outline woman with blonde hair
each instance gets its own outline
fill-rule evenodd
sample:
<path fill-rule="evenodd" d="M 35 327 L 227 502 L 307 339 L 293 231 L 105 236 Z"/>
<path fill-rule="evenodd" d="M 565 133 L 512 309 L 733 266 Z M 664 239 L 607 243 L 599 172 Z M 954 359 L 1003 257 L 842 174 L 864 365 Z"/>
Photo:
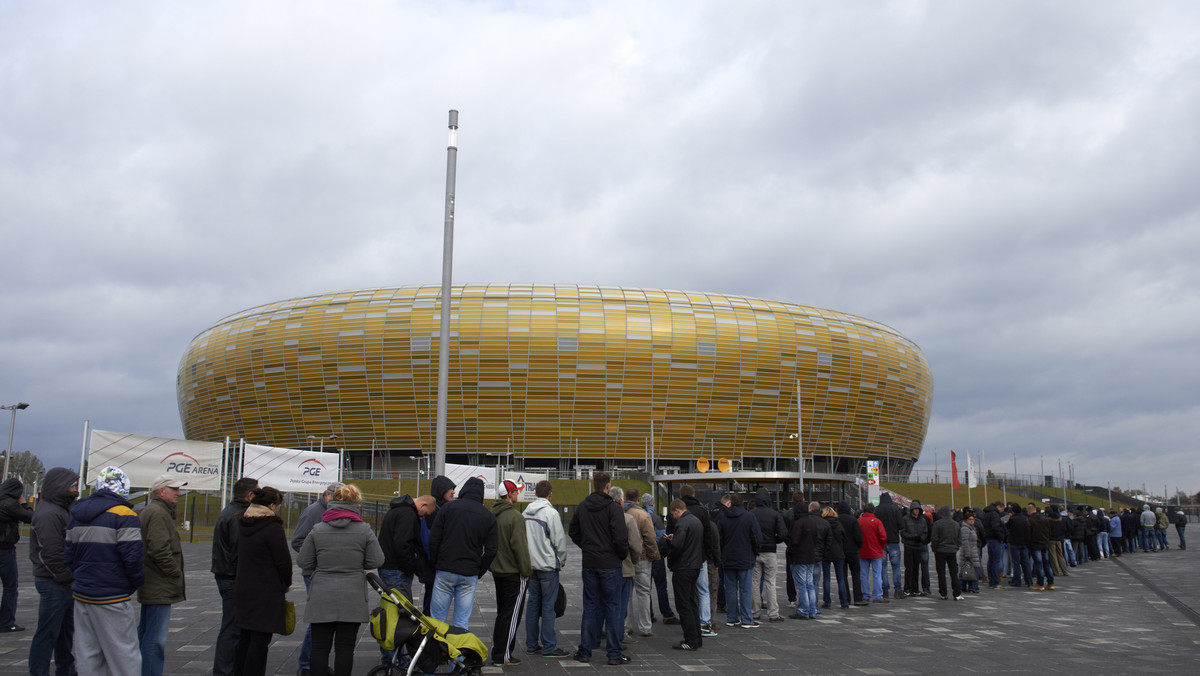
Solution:
<path fill-rule="evenodd" d="M 301 569 L 313 571 L 304 617 L 312 629 L 311 676 L 326 676 L 330 651 L 335 652 L 334 676 L 351 676 L 353 669 L 353 655 L 360 625 L 368 620 L 373 605 L 365 576 L 366 571 L 377 569 L 384 561 L 383 552 L 370 526 L 361 519 L 359 508 L 361 493 L 354 485 L 345 485 L 335 492 L 319 524 L 315 525 L 301 547 L 297 562 Z"/>

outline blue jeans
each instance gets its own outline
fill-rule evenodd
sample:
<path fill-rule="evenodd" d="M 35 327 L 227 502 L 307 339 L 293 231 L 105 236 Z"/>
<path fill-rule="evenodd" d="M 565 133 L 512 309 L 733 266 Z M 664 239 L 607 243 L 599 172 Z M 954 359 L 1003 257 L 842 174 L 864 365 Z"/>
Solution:
<path fill-rule="evenodd" d="M 797 616 L 813 618 L 817 616 L 817 601 L 816 588 L 814 582 L 814 575 L 817 564 L 794 564 L 789 566 L 797 591 Z"/>
<path fill-rule="evenodd" d="M 625 619 L 627 618 L 631 594 L 633 578 L 623 576 L 621 582 L 619 607 L 622 624 L 621 629 L 621 635 L 624 636 L 624 629 Z"/>
<path fill-rule="evenodd" d="M 435 578 L 431 609 L 432 616 L 455 627 L 467 629 L 473 608 L 473 604 L 478 578 L 474 576 L 465 576 L 445 571 L 438 571 Z M 452 602 L 454 607 L 452 619 L 448 619 Z"/>
<path fill-rule="evenodd" d="M 845 566 L 844 561 L 833 561 L 835 562 L 822 561 L 821 565 L 822 573 L 823 600 L 826 605 L 831 605 L 830 582 L 831 567 L 835 575 L 838 592 L 839 604 L 844 607 L 849 604 L 848 595 L 849 597 L 845 576 Z"/>
<path fill-rule="evenodd" d="M 1155 531 L 1160 551 L 1161 550 L 1166 550 L 1168 546 L 1167 544 L 1166 529 L 1156 529 Z"/>
<path fill-rule="evenodd" d="M 1102 556 L 1109 557 L 1113 556 L 1109 541 L 1109 534 L 1106 532 L 1097 533 L 1097 540 L 1098 548 Z"/>
<path fill-rule="evenodd" d="M 885 554 L 881 561 L 882 590 L 886 593 L 889 589 L 893 588 L 898 591 L 903 589 L 901 569 L 902 554 L 901 545 L 898 543 L 886 543 Z M 891 585 L 889 588 L 888 565 L 891 569 Z"/>
<path fill-rule="evenodd" d="M 698 594 L 699 609 L 699 617 L 702 626 L 711 624 L 711 601 L 709 588 L 708 567 L 707 562 L 703 562 L 701 566 L 698 576 L 697 590 Z"/>
<path fill-rule="evenodd" d="M 987 540 L 988 557 L 987 572 L 989 586 L 994 588 L 1000 585 L 1000 576 L 1003 569 L 1005 543 L 997 540 Z"/>
<path fill-rule="evenodd" d="M 1182 550 L 1186 550 L 1185 534 L 1185 526 L 1177 525 L 1176 524 L 1176 528 L 1179 541 L 1179 548 Z"/>
<path fill-rule="evenodd" d="M 1064 540 L 1064 551 L 1068 566 L 1072 567 L 1077 565 L 1077 561 L 1075 555 L 1075 549 L 1074 542 L 1068 539 L 1069 540 Z"/>
<path fill-rule="evenodd" d="M 74 659 L 72 652 L 74 630 L 73 611 L 74 604 L 70 585 L 63 585 L 46 578 L 34 577 L 34 585 L 40 596 L 37 627 L 30 644 L 28 663 L 30 676 L 49 676 L 49 668 L 52 656 L 56 665 L 55 673 L 59 676 L 71 676 L 75 674 Z"/>
<path fill-rule="evenodd" d="M 14 549 L 0 549 L 0 581 L 3 587 L 3 595 L 0 601 L 0 627 L 7 628 L 15 625 L 15 614 L 17 606 L 18 588 L 18 571 L 16 553 Z"/>
<path fill-rule="evenodd" d="M 1021 586 L 1022 582 L 1027 586 L 1032 584 L 1032 563 L 1029 546 L 1014 545 L 1010 545 L 1009 550 L 1013 571 L 1011 582 L 1012 586 Z"/>
<path fill-rule="evenodd" d="M 171 609 L 171 604 L 141 605 L 141 614 L 138 629 L 138 637 L 142 661 L 141 670 L 142 676 L 162 676 L 165 659 L 165 648 L 167 640 Z"/>
<path fill-rule="evenodd" d="M 411 601 L 412 592 L 411 588 L 413 576 L 398 569 L 378 568 L 378 574 L 386 589 L 405 588 L 408 593 Z M 380 647 L 381 663 L 386 664 L 390 663 L 392 659 L 394 651 L 387 651 Z"/>
<path fill-rule="evenodd" d="M 920 571 L 921 591 L 928 593 L 930 590 L 930 575 L 929 571 L 930 551 L 929 546 L 923 546 L 920 550 Z"/>
<path fill-rule="evenodd" d="M 533 570 L 527 585 L 526 627 L 526 651 L 541 650 L 543 654 L 553 651 L 558 648 L 555 627 L 555 604 L 558 596 L 559 576 L 558 571 L 541 571 Z"/>
<path fill-rule="evenodd" d="M 215 581 L 221 599 L 222 609 L 222 617 L 214 649 L 213 676 L 233 676 L 236 657 L 236 650 L 241 630 L 236 625 L 236 606 L 234 594 L 235 578 L 217 577 Z"/>
<path fill-rule="evenodd" d="M 1045 547 L 1031 547 L 1032 563 L 1033 573 L 1038 585 L 1048 584 L 1053 586 L 1054 582 L 1052 569 L 1050 563 L 1049 550 Z"/>
<path fill-rule="evenodd" d="M 753 569 L 733 570 L 724 568 L 724 577 L 726 592 L 726 605 L 727 623 L 735 623 L 748 625 L 753 623 L 752 590 Z"/>
<path fill-rule="evenodd" d="M 878 600 L 883 598 L 883 582 L 882 573 L 884 558 L 880 558 L 870 559 L 860 558 L 860 579 L 862 580 L 863 596 L 863 600 Z M 870 595 L 866 594 L 869 588 L 871 591 Z"/>
<path fill-rule="evenodd" d="M 581 657 L 590 658 L 593 649 L 599 645 L 601 622 L 605 624 L 607 657 L 614 660 L 622 656 L 621 648 L 624 630 L 623 619 L 620 615 L 619 593 L 622 587 L 622 576 L 620 568 L 582 568 L 583 589 L 583 608 L 580 644 L 577 651 Z"/>

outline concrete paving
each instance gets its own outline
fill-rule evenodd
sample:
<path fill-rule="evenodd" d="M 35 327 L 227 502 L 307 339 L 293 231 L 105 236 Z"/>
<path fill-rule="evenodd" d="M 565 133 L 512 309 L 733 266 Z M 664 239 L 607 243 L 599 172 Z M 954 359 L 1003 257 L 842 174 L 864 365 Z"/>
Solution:
<path fill-rule="evenodd" d="M 706 639 L 702 651 L 685 653 L 669 648 L 683 637 L 678 626 L 654 625 L 654 635 L 626 648 L 633 661 L 621 667 L 606 667 L 601 648 L 590 665 L 523 654 L 524 627 L 519 634 L 521 666 L 483 669 L 492 674 L 577 674 L 593 671 L 636 674 L 737 673 L 839 674 L 954 674 L 973 673 L 1112 674 L 1134 672 L 1200 673 L 1200 584 L 1195 550 L 1178 550 L 1173 528 L 1170 533 L 1171 550 L 1159 553 L 1139 553 L 1077 567 L 1056 582 L 1057 590 L 1037 592 L 1024 589 L 985 590 L 961 602 L 941 601 L 936 595 L 844 610 L 826 610 L 818 622 L 765 623 L 758 629 L 726 628 L 721 621 L 719 638 Z M 212 650 L 220 616 L 219 598 L 209 570 L 210 544 L 184 542 L 189 600 L 174 607 L 165 673 L 180 676 L 211 673 Z M 29 642 L 36 624 L 37 596 L 31 575 L 26 542 L 17 545 L 21 566 L 17 620 L 27 631 L 0 635 L 0 675 L 25 674 Z M 560 645 L 570 651 L 579 640 L 580 598 L 579 550 L 573 548 L 563 580 L 571 600 L 566 616 L 558 621 Z M 303 624 L 293 636 L 278 637 L 271 647 L 268 674 L 295 674 Z M 489 576 L 480 583 L 470 628 L 489 644 L 494 617 L 494 592 Z M 356 650 L 355 675 L 364 674 L 379 660 L 378 647 L 364 628 Z M 298 571 L 291 597 L 303 613 L 303 586 Z"/>

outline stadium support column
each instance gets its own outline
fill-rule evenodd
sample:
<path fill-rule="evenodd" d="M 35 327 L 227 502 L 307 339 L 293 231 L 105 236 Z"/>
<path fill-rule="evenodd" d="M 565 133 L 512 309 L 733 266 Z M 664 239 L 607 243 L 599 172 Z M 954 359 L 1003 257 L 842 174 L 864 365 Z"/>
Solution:
<path fill-rule="evenodd" d="M 448 369 L 450 334 L 452 261 L 457 144 L 458 110 L 449 110 L 449 140 L 447 152 L 443 262 L 441 292 L 439 343 L 439 360 L 437 390 L 437 407 L 434 475 L 445 474 L 445 466 L 448 387 Z"/>

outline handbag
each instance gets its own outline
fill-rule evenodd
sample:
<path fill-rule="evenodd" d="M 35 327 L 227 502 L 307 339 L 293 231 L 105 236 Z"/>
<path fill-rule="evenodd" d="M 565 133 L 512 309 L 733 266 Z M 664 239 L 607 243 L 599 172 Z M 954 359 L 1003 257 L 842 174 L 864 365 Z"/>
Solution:
<path fill-rule="evenodd" d="M 564 588 L 560 583 L 558 586 L 558 592 L 554 609 L 556 618 L 561 618 L 565 613 L 567 602 L 567 596 Z"/>
<path fill-rule="evenodd" d="M 967 565 L 962 567 L 959 572 L 959 578 L 961 581 L 974 582 L 978 580 L 974 566 Z"/>
<path fill-rule="evenodd" d="M 282 635 L 290 635 L 294 632 L 296 624 L 296 612 L 294 602 L 290 600 L 285 600 L 285 627 Z"/>

